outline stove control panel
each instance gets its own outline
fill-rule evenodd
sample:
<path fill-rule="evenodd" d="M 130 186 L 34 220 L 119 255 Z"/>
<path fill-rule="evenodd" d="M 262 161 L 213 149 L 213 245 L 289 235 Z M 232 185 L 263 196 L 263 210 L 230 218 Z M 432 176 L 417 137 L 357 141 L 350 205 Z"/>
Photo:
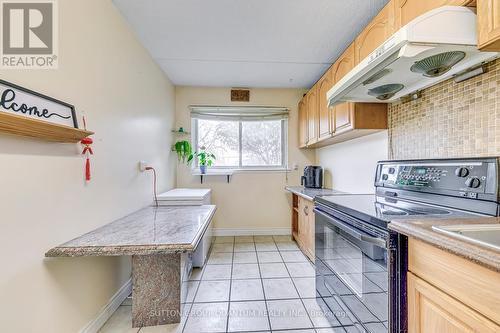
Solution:
<path fill-rule="evenodd" d="M 498 192 L 498 161 L 494 158 L 489 159 L 442 160 L 398 161 L 379 162 L 377 170 L 375 186 L 401 189 L 414 190 L 459 196 L 475 199 L 481 198 L 481 194 L 492 194 L 496 195 Z"/>

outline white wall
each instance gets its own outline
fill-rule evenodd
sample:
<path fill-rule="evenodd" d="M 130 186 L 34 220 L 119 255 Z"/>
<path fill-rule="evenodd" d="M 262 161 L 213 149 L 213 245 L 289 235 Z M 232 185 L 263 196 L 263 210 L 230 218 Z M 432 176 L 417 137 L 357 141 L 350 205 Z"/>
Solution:
<path fill-rule="evenodd" d="M 138 160 L 146 160 L 156 167 L 159 175 L 159 190 L 166 190 L 174 186 L 176 163 L 169 151 L 172 140 L 170 131 L 173 126 L 175 89 L 134 36 L 124 20 L 109 0 L 74 0 L 59 2 L 59 70 L 0 70 L 0 78 L 75 105 L 76 109 L 86 111 L 89 129 L 95 130 L 92 163 L 93 180 L 88 184 L 84 184 L 84 163 L 79 145 L 51 143 L 0 134 L 0 260 L 1 264 L 0 285 L 0 332 L 41 332 L 62 333 L 77 332 L 89 322 L 109 299 L 130 278 L 130 261 L 128 257 L 89 258 L 44 258 L 44 253 L 50 248 L 148 205 L 152 200 L 152 179 L 150 174 L 139 174 L 137 167 Z"/>
<path fill-rule="evenodd" d="M 316 150 L 316 163 L 324 167 L 325 186 L 352 193 L 374 193 L 374 185 L 373 187 L 376 164 L 377 161 L 387 159 L 388 153 L 388 142 L 387 131 L 373 134 Z"/>
<path fill-rule="evenodd" d="M 178 165 L 177 187 L 211 188 L 213 202 L 218 206 L 214 221 L 215 228 L 225 231 L 237 230 L 239 232 L 247 231 L 251 234 L 256 231 L 266 232 L 281 231 L 289 231 L 291 223 L 291 195 L 283 190 L 287 183 L 285 172 L 247 172 L 234 174 L 229 185 L 224 178 L 206 178 L 205 184 L 201 185 L 199 178 L 191 175 L 190 168 L 184 165 Z M 314 150 L 302 150 L 298 148 L 298 121 L 297 108 L 298 102 L 302 97 L 304 90 L 298 89 L 250 89 L 250 103 L 230 103 L 230 88 L 176 87 L 176 125 L 190 129 L 191 122 L 188 105 L 245 105 L 278 106 L 290 108 L 290 115 L 288 123 L 288 159 L 290 163 L 296 162 L 300 169 L 289 173 L 288 177 L 290 185 L 298 185 L 305 165 L 311 164 L 314 160 Z"/>

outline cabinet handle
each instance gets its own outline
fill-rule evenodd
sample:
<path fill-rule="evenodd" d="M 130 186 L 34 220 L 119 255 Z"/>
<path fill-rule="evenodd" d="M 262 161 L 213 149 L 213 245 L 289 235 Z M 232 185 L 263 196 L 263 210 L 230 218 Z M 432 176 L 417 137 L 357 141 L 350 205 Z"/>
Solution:
<path fill-rule="evenodd" d="M 308 210 L 308 206 L 305 206 L 303 210 L 305 215 L 308 216 L 309 211 Z"/>

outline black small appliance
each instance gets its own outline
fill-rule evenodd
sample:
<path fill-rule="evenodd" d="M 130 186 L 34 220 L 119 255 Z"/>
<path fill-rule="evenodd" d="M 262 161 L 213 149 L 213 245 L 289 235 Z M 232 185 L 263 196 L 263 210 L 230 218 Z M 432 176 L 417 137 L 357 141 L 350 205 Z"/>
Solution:
<path fill-rule="evenodd" d="M 302 185 L 307 188 L 322 188 L 323 184 L 323 170 L 321 166 L 314 166 L 310 165 L 312 166 L 306 166 L 304 169 L 304 174 L 301 178 L 301 185 Z"/>

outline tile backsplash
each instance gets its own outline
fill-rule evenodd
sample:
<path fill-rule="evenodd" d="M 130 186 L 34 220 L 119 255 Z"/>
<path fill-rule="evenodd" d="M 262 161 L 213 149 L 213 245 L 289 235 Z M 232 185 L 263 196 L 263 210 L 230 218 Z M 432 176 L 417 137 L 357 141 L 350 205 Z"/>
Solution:
<path fill-rule="evenodd" d="M 487 64 L 487 73 L 457 84 L 452 80 L 448 80 L 423 91 L 422 97 L 417 100 L 405 103 L 395 103 L 390 105 L 388 114 L 389 126 L 389 158 L 394 159 L 468 157 L 483 156 L 500 156 L 500 60 Z"/>

